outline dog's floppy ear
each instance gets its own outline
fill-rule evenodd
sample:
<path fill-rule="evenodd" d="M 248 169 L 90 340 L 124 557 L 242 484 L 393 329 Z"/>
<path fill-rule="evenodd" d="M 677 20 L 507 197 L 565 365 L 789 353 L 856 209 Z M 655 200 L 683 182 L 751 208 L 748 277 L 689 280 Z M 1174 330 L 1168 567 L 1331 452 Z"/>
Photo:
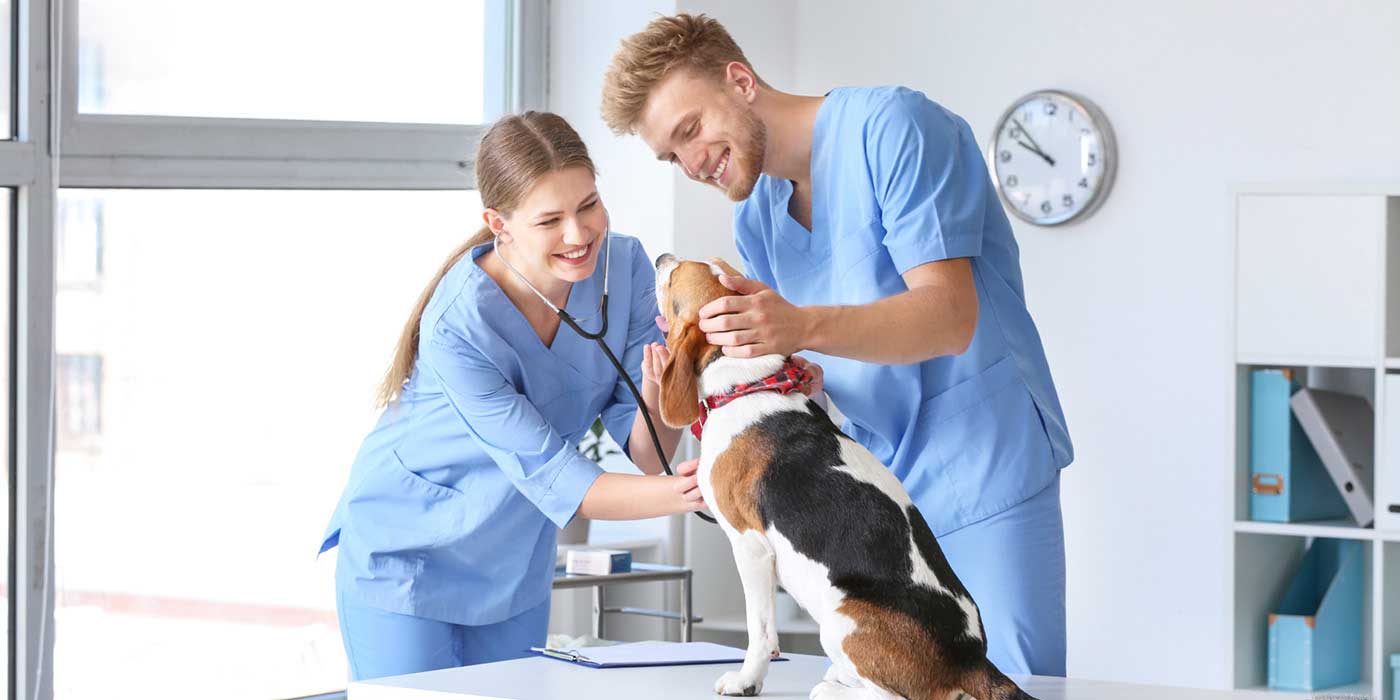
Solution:
<path fill-rule="evenodd" d="M 660 380 L 660 412 L 663 423 L 674 428 L 686 427 L 699 418 L 698 369 L 699 354 L 706 345 L 705 334 L 698 328 L 698 323 L 678 318 L 672 325 L 667 340 L 667 345 L 671 355 L 669 363 L 663 368 Z"/>

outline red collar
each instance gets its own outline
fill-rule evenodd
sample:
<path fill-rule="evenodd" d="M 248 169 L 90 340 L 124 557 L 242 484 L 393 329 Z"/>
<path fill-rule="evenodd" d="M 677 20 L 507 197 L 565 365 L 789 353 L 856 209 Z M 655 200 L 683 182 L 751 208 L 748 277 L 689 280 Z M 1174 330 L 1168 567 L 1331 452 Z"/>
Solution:
<path fill-rule="evenodd" d="M 691 431 L 697 440 L 701 439 L 703 429 L 709 411 L 719 408 L 740 397 L 751 394 L 770 391 L 785 394 L 797 391 L 805 391 L 813 379 L 808 372 L 795 364 L 788 357 L 778 372 L 754 382 L 737 385 L 719 394 L 706 397 L 699 402 L 699 417 L 691 426 Z"/>

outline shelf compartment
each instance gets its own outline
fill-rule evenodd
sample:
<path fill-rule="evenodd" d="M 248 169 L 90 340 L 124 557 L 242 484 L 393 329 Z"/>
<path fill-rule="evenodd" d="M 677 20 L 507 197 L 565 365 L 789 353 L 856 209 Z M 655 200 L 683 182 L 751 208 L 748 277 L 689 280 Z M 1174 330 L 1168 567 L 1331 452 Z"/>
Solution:
<path fill-rule="evenodd" d="M 1238 689 L 1259 690 L 1286 696 L 1308 696 L 1348 694 L 1349 687 L 1362 696 L 1372 697 L 1372 679 L 1374 594 L 1373 589 L 1374 546 L 1369 542 L 1363 547 L 1364 565 L 1364 581 L 1362 623 L 1362 677 L 1358 683 L 1331 689 L 1310 692 L 1273 690 L 1267 687 L 1268 614 L 1277 608 L 1291 577 L 1298 569 L 1308 544 L 1309 536 L 1253 532 L 1237 532 L 1235 536 L 1234 577 L 1234 687 Z M 1247 522 L 1238 525 L 1279 525 Z M 1343 537 L 1339 539 L 1366 539 L 1351 537 Z"/>
<path fill-rule="evenodd" d="M 1251 372 L 1257 369 L 1276 368 L 1290 369 L 1304 387 L 1334 391 L 1360 396 L 1366 399 L 1374 409 L 1377 405 L 1378 368 L 1373 365 L 1362 367 L 1342 367 L 1334 365 L 1291 365 L 1263 363 L 1259 364 L 1237 364 L 1235 382 L 1235 471 L 1234 488 L 1236 521 L 1250 521 L 1251 466 L 1250 459 Z M 1333 533 L 1337 536 L 1357 538 L 1352 534 Z M 1400 530 L 1395 534 L 1400 540 Z M 1354 521 L 1345 521 L 1354 526 Z"/>
<path fill-rule="evenodd" d="M 1276 354 L 1315 357 L 1376 357 L 1382 345 L 1382 303 L 1384 294 L 1387 198 L 1378 196 L 1313 196 L 1243 195 L 1236 200 L 1236 345 L 1240 355 Z M 1318 239 L 1325 236 L 1328 245 L 1317 245 Z"/>

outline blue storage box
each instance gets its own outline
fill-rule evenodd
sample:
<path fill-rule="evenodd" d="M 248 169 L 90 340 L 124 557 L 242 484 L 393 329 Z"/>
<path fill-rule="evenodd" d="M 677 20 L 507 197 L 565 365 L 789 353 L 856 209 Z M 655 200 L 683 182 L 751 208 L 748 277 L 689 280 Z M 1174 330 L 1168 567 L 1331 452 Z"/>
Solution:
<path fill-rule="evenodd" d="M 1293 413 L 1289 398 L 1302 387 L 1290 369 L 1256 369 L 1251 372 L 1250 411 L 1250 469 L 1251 473 L 1250 518 L 1257 521 L 1291 522 L 1348 517 L 1350 511 L 1305 432 Z"/>
<path fill-rule="evenodd" d="M 1309 548 L 1275 612 L 1269 615 L 1267 675 L 1269 688 L 1310 691 L 1356 682 L 1361 678 L 1362 618 L 1364 587 L 1364 551 L 1362 542 L 1353 540 L 1316 539 Z"/>

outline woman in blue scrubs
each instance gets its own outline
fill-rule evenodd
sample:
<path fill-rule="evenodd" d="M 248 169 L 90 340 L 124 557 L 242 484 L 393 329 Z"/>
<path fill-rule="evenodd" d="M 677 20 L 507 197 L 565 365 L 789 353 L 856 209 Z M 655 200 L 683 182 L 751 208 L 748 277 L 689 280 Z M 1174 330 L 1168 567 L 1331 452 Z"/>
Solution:
<path fill-rule="evenodd" d="M 320 550 L 339 546 L 336 579 L 338 620 L 354 680 L 515 658 L 545 641 L 558 530 L 577 515 L 598 519 L 638 519 L 698 510 L 704 506 L 689 462 L 676 477 L 658 476 L 668 455 L 656 455 L 634 398 L 596 344 L 569 331 L 512 270 L 592 330 L 605 281 L 600 255 L 611 254 L 608 342 L 641 388 L 647 410 L 657 417 L 657 372 L 667 357 L 658 331 L 653 268 L 637 239 L 607 233 L 607 219 L 595 185 L 595 169 L 577 133 L 558 115 L 531 112 L 504 118 L 491 127 L 480 145 L 475 172 L 487 226 L 452 255 L 422 295 L 404 331 L 379 396 L 386 409 L 360 449 Z M 576 445 L 599 416 L 609 433 L 648 476 L 606 473 L 578 452 Z M 655 418 L 665 450 L 673 451 L 680 434 Z"/>

